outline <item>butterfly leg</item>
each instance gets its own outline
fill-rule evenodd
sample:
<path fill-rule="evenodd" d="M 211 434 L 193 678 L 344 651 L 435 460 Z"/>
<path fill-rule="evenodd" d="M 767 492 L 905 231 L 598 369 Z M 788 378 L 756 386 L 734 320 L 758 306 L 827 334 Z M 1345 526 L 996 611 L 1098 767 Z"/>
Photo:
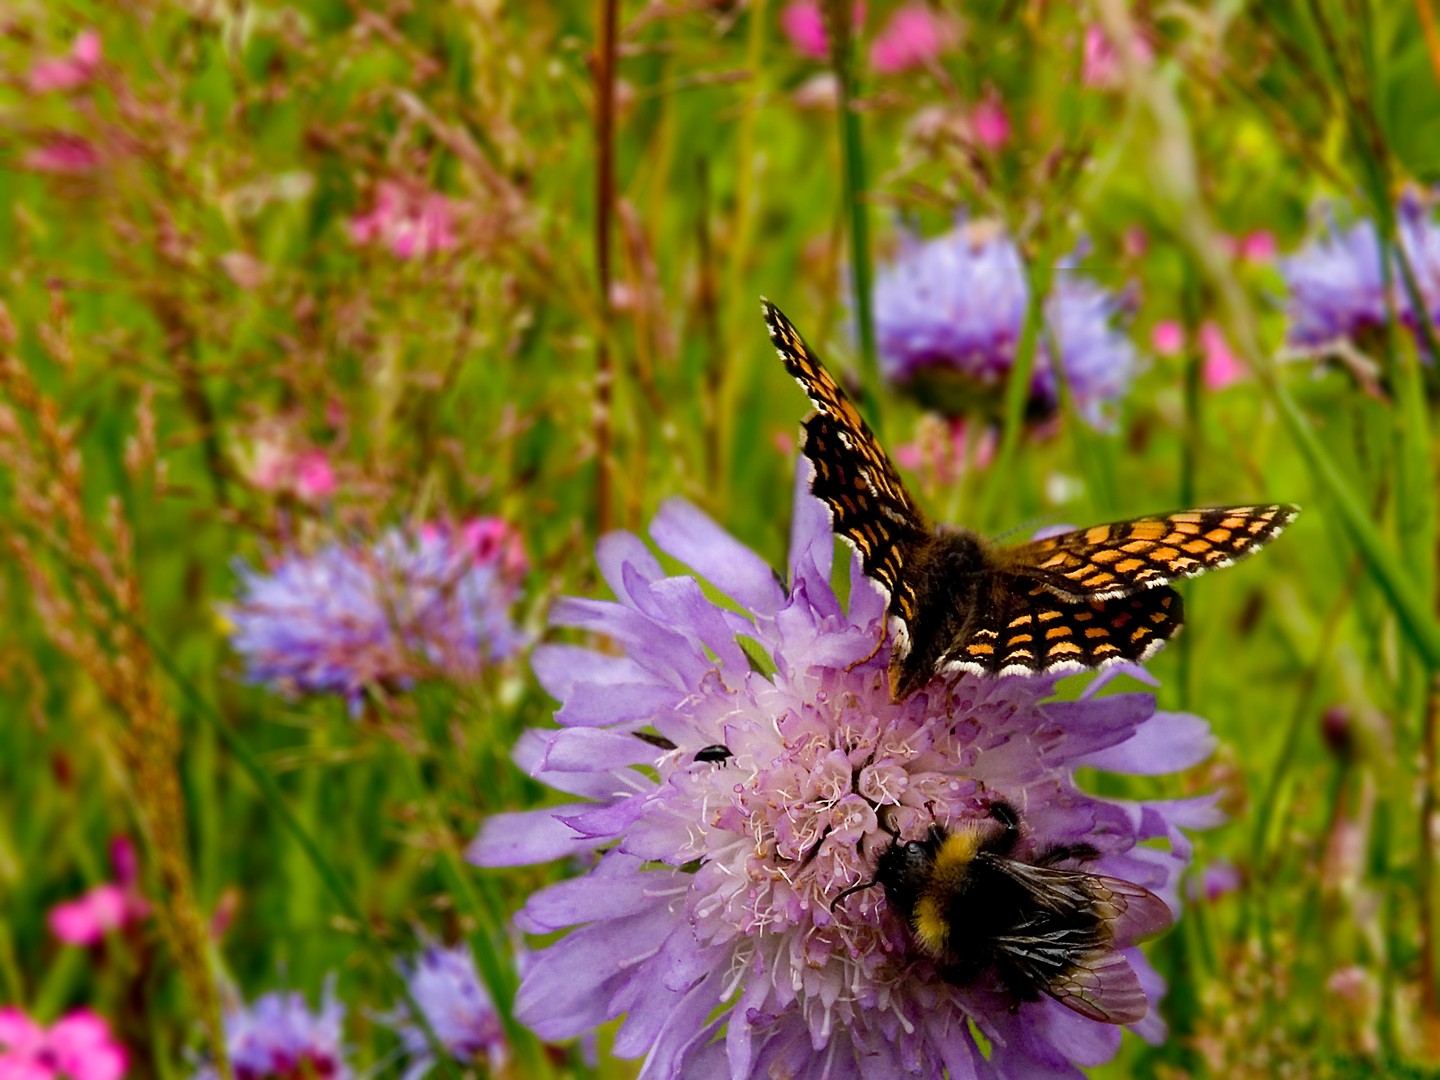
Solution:
<path fill-rule="evenodd" d="M 867 663 L 876 656 L 885 643 L 888 635 L 888 620 L 883 618 L 880 621 L 880 633 L 872 650 L 865 656 L 847 665 L 846 670 L 848 672 Z"/>
<path fill-rule="evenodd" d="M 1042 866 L 1053 866 L 1059 863 L 1071 860 L 1085 862 L 1092 861 L 1099 858 L 1100 852 L 1093 845 L 1082 843 L 1056 845 L 1043 852 L 1035 861 L 1035 865 Z"/>

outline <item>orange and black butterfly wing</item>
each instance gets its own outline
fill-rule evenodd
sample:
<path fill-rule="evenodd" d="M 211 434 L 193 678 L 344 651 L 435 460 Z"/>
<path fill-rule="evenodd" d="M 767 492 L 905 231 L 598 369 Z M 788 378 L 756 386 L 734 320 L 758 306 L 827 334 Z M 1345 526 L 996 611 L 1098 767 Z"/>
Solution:
<path fill-rule="evenodd" d="M 915 615 L 915 593 L 906 576 L 906 562 L 916 546 L 928 539 L 931 528 L 913 502 L 885 452 L 848 397 L 811 352 L 795 328 L 772 303 L 761 302 L 771 338 L 789 373 L 798 381 L 817 410 L 803 422 L 804 442 L 802 451 L 815 467 L 811 490 L 829 508 L 833 531 L 848 541 L 860 555 L 864 572 L 887 591 L 890 610 L 908 623 Z"/>
<path fill-rule="evenodd" d="M 1267 544 L 1295 519 L 1299 508 L 1285 503 L 1268 505 L 1195 509 L 1098 526 L 996 550 L 997 562 L 1011 571 L 1033 578 L 1057 596 L 1072 600 L 1123 597 L 1234 564 Z"/>
<path fill-rule="evenodd" d="M 1073 601 L 1062 598 L 1041 581 L 998 571 L 989 602 L 977 607 L 976 618 L 942 656 L 938 667 L 943 671 L 992 675 L 1049 674 L 1107 666 L 1122 661 L 1143 663 L 1178 631 L 1183 622 L 1183 601 L 1175 590 L 1164 585 L 1121 597 Z"/>

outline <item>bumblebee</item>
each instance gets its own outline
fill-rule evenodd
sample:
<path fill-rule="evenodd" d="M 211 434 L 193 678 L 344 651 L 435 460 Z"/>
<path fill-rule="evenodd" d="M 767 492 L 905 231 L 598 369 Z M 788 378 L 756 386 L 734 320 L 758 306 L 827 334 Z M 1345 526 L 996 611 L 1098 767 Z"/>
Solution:
<path fill-rule="evenodd" d="M 1030 862 L 1014 858 L 1022 837 L 1020 817 L 1011 804 L 997 800 L 989 805 L 989 817 L 950 831 L 934 825 L 923 840 L 904 842 L 897 836 L 879 857 L 873 879 L 846 890 L 836 902 L 852 891 L 882 885 L 889 906 L 906 924 L 915 948 L 934 963 L 941 978 L 958 985 L 972 985 L 990 976 L 1020 1000 L 1037 1000 L 1042 992 L 1089 1019 L 1112 1024 L 1131 1024 L 1145 1017 L 1149 1003 L 1133 968 L 1119 950 L 1168 928 L 1174 919 L 1167 905 L 1149 890 L 1133 883 L 1058 865 L 1093 860 L 1100 853 L 1086 844 L 1052 847 Z"/>

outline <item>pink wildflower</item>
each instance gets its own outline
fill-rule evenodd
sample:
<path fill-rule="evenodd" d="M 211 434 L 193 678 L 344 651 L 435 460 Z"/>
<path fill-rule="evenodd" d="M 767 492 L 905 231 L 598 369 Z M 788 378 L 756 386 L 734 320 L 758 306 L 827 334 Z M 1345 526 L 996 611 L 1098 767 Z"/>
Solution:
<path fill-rule="evenodd" d="M 1087 87 L 1110 88 L 1119 84 L 1121 73 L 1120 59 L 1112 43 L 1100 27 L 1093 25 L 1086 29 L 1082 70 L 1082 80 Z M 1153 57 L 1153 51 L 1149 43 L 1142 37 L 1136 35 L 1133 39 L 1132 54 L 1136 62 L 1143 65 L 1149 63 Z"/>
<path fill-rule="evenodd" d="M 455 248 L 458 242 L 453 230 L 454 212 L 452 200 L 433 192 L 415 192 L 394 181 L 381 181 L 377 187 L 374 205 L 369 212 L 352 217 L 349 224 L 352 238 L 359 244 L 383 243 L 400 259 L 423 258 L 434 253 Z"/>
<path fill-rule="evenodd" d="M 52 133 L 37 147 L 28 151 L 22 159 L 23 165 L 35 171 L 59 174 L 79 174 L 92 171 L 101 165 L 101 155 L 92 142 L 80 136 L 64 133 Z"/>
<path fill-rule="evenodd" d="M 1240 380 L 1245 376 L 1246 368 L 1231 349 L 1220 327 L 1212 321 L 1208 321 L 1199 328 L 1197 343 L 1202 357 L 1202 375 L 1206 388 L 1212 390 L 1222 389 Z M 1186 347 L 1185 331 L 1175 320 L 1164 320 L 1153 326 L 1150 344 L 1157 355 L 1168 357 L 1180 355 Z"/>
<path fill-rule="evenodd" d="M 336 485 L 335 474 L 325 451 L 315 448 L 300 450 L 293 448 L 291 437 L 279 423 L 263 425 L 250 448 L 247 472 L 250 482 L 261 491 L 292 494 L 308 503 L 333 495 Z"/>
<path fill-rule="evenodd" d="M 1208 321 L 1200 328 L 1198 336 L 1203 358 L 1202 374 L 1206 387 L 1212 390 L 1222 389 L 1242 379 L 1247 369 L 1230 348 L 1223 332 L 1217 324 Z"/>
<path fill-rule="evenodd" d="M 989 466 L 996 447 L 996 436 L 993 428 L 984 429 L 976 442 L 973 464 L 967 452 L 969 422 L 963 418 L 951 420 L 943 420 L 937 425 L 923 421 L 913 441 L 897 445 L 894 455 L 897 463 L 940 485 L 953 485 L 972 468 L 979 470 Z"/>
<path fill-rule="evenodd" d="M 985 96 L 974 108 L 970 117 L 971 132 L 976 143 L 988 149 L 998 149 L 1008 142 L 1011 132 L 1011 125 L 1003 104 L 998 97 L 992 93 Z"/>
<path fill-rule="evenodd" d="M 1151 333 L 1151 345 L 1156 354 L 1166 357 L 1172 357 L 1180 354 L 1184 348 L 1185 336 L 1183 327 L 1176 320 L 1164 320 L 1155 324 Z"/>
<path fill-rule="evenodd" d="M 48 1031 L 15 1007 L 0 1007 L 0 1077 L 4 1080 L 120 1080 L 127 1070 L 127 1058 L 123 1046 L 114 1040 L 105 1021 L 88 1010 L 77 1010 L 60 1019 Z"/>
<path fill-rule="evenodd" d="M 954 26 L 920 3 L 909 3 L 895 12 L 872 45 L 870 53 L 870 64 L 877 72 L 891 74 L 922 66 L 934 60 L 955 41 Z"/>
<path fill-rule="evenodd" d="M 1223 238 L 1223 244 L 1231 256 L 1238 260 L 1259 263 L 1267 262 L 1276 256 L 1277 245 L 1273 232 L 1261 229 L 1243 235 Z"/>
<path fill-rule="evenodd" d="M 781 15 L 781 27 L 793 46 L 801 55 L 818 60 L 825 60 L 829 54 L 829 46 L 821 4 L 816 0 L 796 0 L 786 6 Z M 861 3 L 855 3 L 853 10 L 853 20 L 856 27 L 863 23 L 866 7 Z"/>
<path fill-rule="evenodd" d="M 69 55 L 65 57 L 43 59 L 33 65 L 29 74 L 29 87 L 32 93 L 39 94 L 77 89 L 87 84 L 97 71 L 101 55 L 101 40 L 98 32 L 88 28 L 76 37 Z"/>
<path fill-rule="evenodd" d="M 99 943 L 107 933 L 143 919 L 149 914 L 149 904 L 139 892 L 133 846 L 128 839 L 121 837 L 112 842 L 111 852 L 117 880 L 100 884 L 73 900 L 58 904 L 49 912 L 48 923 L 55 936 L 67 944 L 87 946 Z"/>
<path fill-rule="evenodd" d="M 522 536 L 510 523 L 499 517 L 487 516 L 470 519 L 459 527 L 462 543 L 470 547 L 475 562 L 480 565 L 496 563 L 507 577 L 517 578 L 523 575 L 529 567 Z"/>
<path fill-rule="evenodd" d="M 333 494 L 336 485 L 334 473 L 324 452 L 320 450 L 311 450 L 297 456 L 292 463 L 294 486 L 297 494 L 303 499 L 310 501 L 321 499 Z"/>

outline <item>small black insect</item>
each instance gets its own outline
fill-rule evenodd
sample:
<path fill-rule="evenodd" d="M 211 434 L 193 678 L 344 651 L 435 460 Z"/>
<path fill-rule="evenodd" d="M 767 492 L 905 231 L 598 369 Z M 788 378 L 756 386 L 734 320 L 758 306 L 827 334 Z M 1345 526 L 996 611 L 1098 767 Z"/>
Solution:
<path fill-rule="evenodd" d="M 723 763 L 734 756 L 731 750 L 723 744 L 711 744 L 696 752 L 694 759 L 698 762 Z"/>

